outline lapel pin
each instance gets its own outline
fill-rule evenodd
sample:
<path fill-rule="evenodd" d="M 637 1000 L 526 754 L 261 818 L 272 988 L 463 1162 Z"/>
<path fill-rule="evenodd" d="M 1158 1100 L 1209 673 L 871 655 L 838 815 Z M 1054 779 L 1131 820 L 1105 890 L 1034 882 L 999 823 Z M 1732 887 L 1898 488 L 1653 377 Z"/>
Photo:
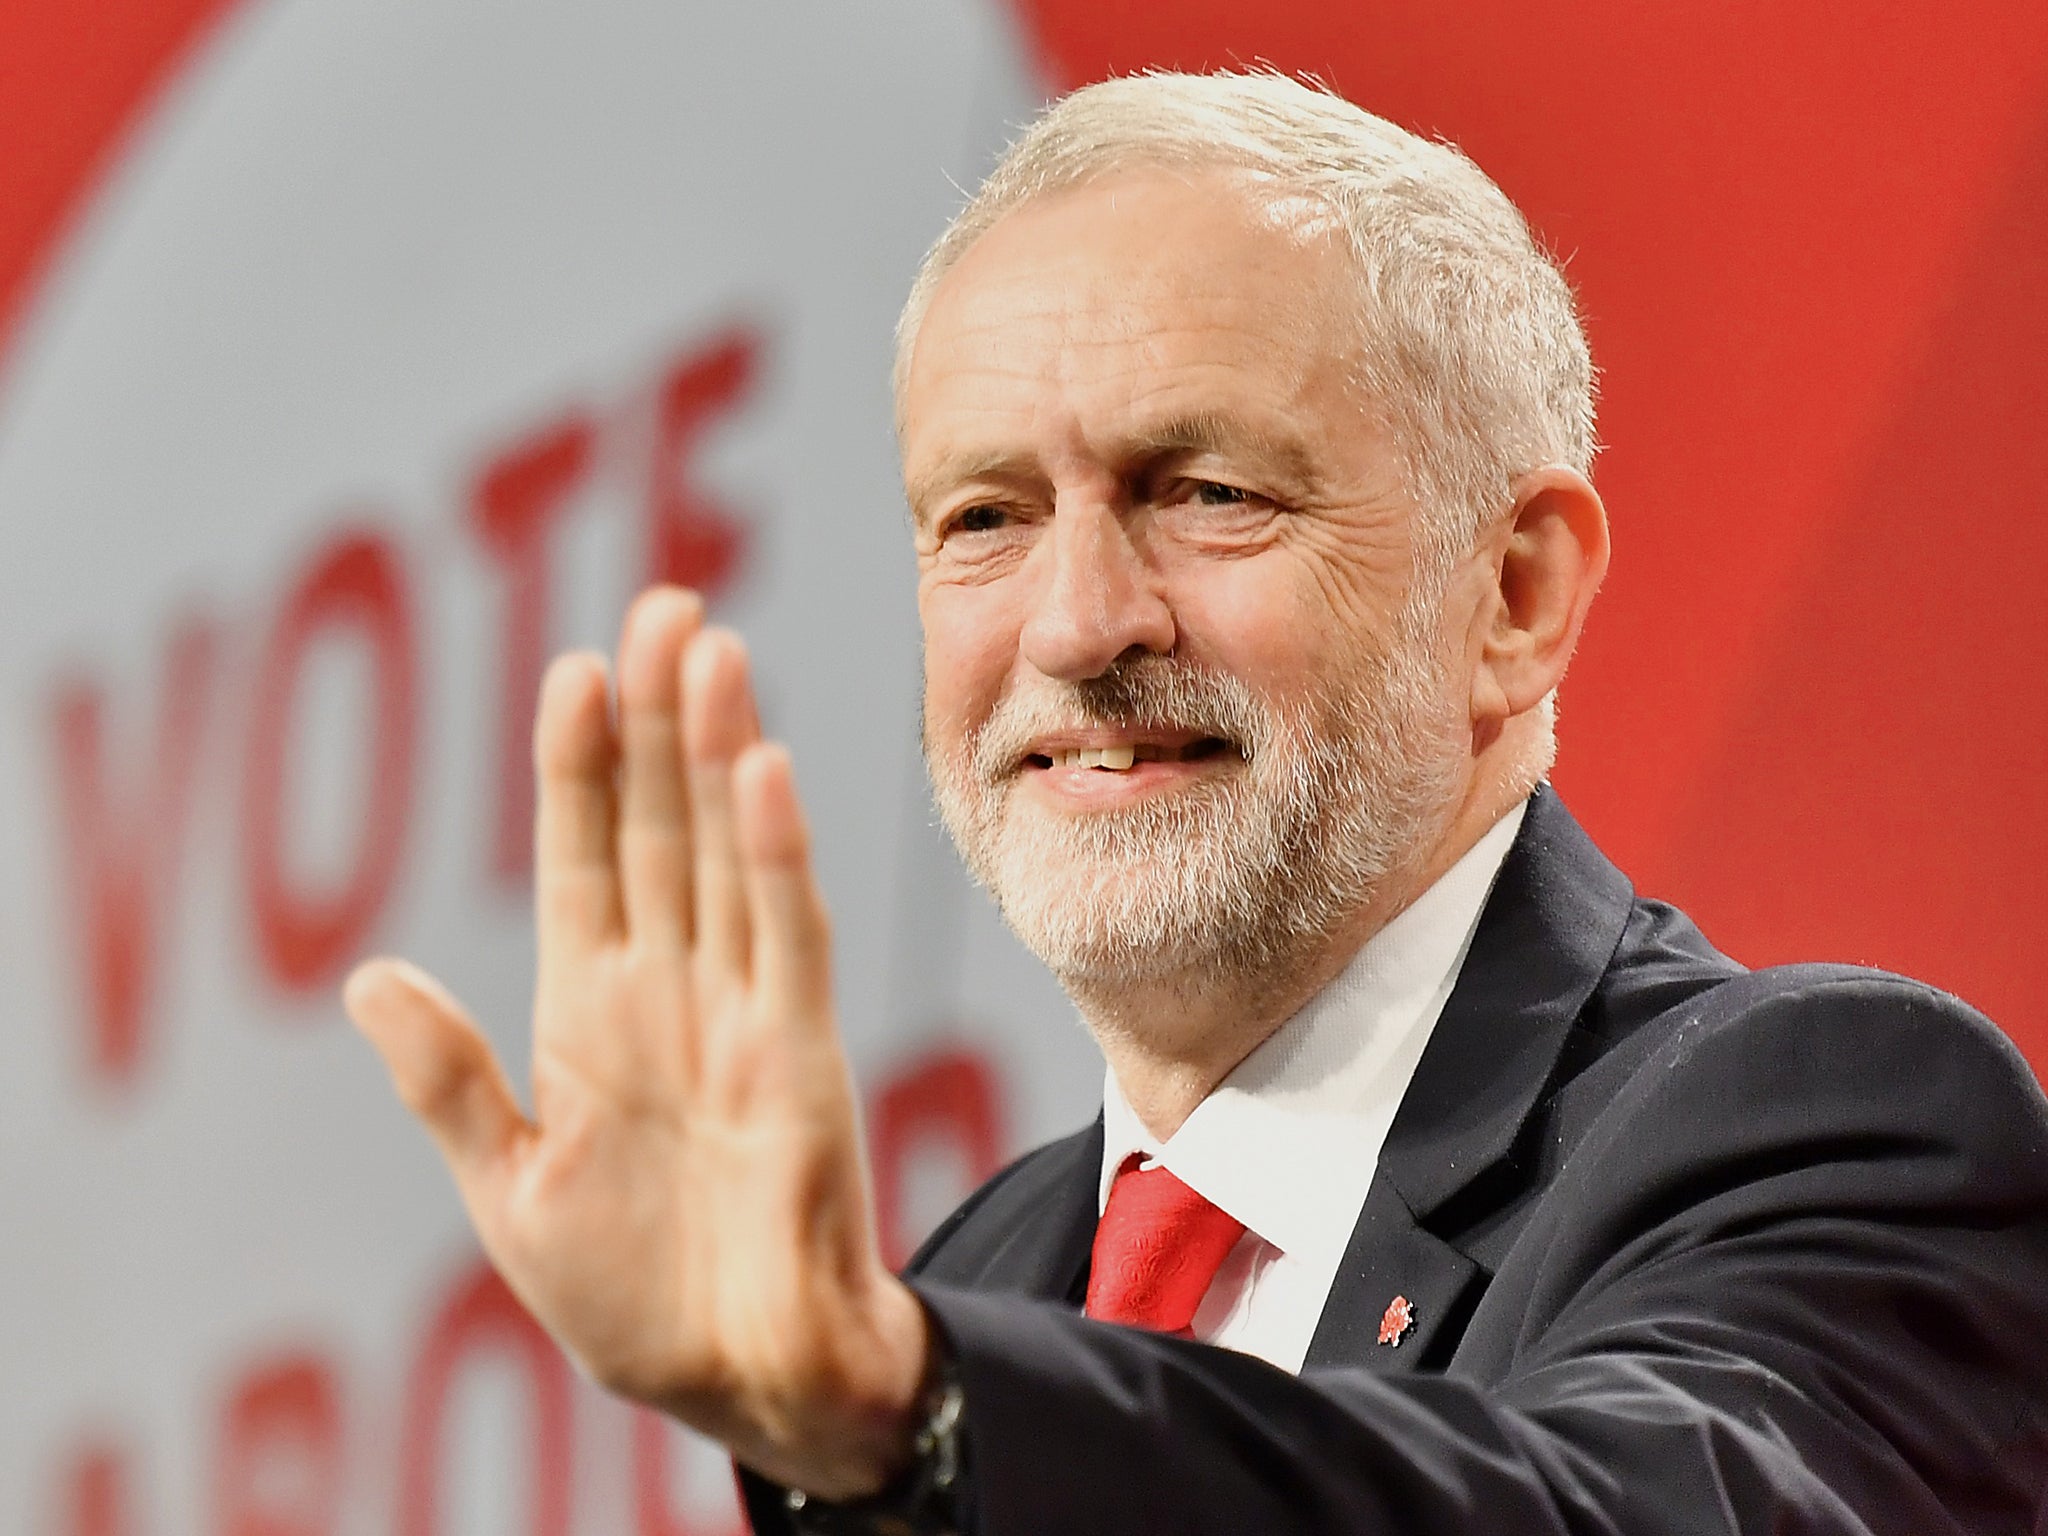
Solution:
<path fill-rule="evenodd" d="M 1413 1327 L 1414 1313 L 1412 1305 L 1404 1295 L 1397 1295 L 1387 1307 L 1380 1322 L 1377 1340 L 1379 1345 L 1397 1347 Z"/>

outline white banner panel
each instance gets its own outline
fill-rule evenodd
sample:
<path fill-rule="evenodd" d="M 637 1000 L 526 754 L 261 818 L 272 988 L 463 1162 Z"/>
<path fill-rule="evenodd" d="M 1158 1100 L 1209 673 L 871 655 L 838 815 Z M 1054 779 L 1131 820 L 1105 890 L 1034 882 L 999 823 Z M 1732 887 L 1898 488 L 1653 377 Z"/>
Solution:
<path fill-rule="evenodd" d="M 889 331 L 918 253 L 1039 90 L 997 0 L 782 3 L 274 0 L 239 11 L 143 128 L 59 261 L 0 376 L 1 960 L 11 1015 L 1 1091 L 0 1520 L 59 1536 L 714 1535 L 736 1528 L 722 1464 L 575 1381 L 479 1264 L 444 1174 L 340 1013 L 335 988 L 355 956 L 405 952 L 449 981 L 513 1058 L 523 1057 L 532 948 L 526 897 L 527 724 L 541 660 L 564 645 L 608 645 L 628 594 L 656 576 L 692 580 L 752 642 L 770 728 L 792 744 L 837 922 L 843 1018 L 868 1094 L 885 1227 L 897 1253 L 995 1161 L 1088 1115 L 1101 1068 L 1049 979 L 1005 937 L 933 828 L 916 756 L 913 573 L 888 420 Z"/>

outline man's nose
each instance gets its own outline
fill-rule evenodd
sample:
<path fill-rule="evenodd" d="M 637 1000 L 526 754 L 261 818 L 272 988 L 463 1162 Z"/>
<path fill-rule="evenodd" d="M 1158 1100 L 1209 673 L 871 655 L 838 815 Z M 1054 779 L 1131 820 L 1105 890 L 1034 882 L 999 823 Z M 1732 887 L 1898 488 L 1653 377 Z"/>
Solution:
<path fill-rule="evenodd" d="M 1135 648 L 1163 654 L 1172 650 L 1176 637 L 1172 611 L 1115 507 L 1100 501 L 1058 506 L 1052 518 L 1049 536 L 1034 554 L 1042 564 L 1039 590 L 1019 640 L 1023 659 L 1047 676 L 1073 681 L 1101 675 L 1122 654 Z"/>

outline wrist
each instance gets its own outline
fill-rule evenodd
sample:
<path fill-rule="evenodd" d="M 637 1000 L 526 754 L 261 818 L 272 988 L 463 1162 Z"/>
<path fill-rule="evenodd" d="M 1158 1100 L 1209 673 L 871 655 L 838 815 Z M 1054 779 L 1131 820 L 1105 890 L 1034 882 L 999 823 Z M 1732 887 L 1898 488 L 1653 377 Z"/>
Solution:
<path fill-rule="evenodd" d="M 965 1398 L 957 1367 L 943 1341 L 934 1332 L 927 1378 L 920 1398 L 911 1458 L 886 1484 L 871 1494 L 834 1502 L 793 1487 L 781 1491 L 781 1504 L 798 1536 L 954 1536 L 965 1528 L 963 1504 L 967 1485 L 967 1451 L 964 1420 Z"/>
<path fill-rule="evenodd" d="M 845 1475 L 834 1479 L 832 1487 L 806 1488 L 807 1492 L 839 1500 L 865 1497 L 892 1484 L 917 1455 L 917 1437 L 931 1413 L 938 1386 L 937 1358 L 929 1316 L 913 1291 L 891 1274 L 881 1284 L 875 1305 L 875 1375 L 855 1407 L 855 1439 L 850 1446 Z"/>
<path fill-rule="evenodd" d="M 824 1501 L 861 1500 L 891 1485 L 917 1457 L 917 1439 L 932 1414 L 938 1380 L 932 1325 L 916 1294 L 890 1274 L 874 1295 L 840 1331 L 832 1354 L 837 1357 L 822 1381 L 814 1377 L 779 1411 L 749 1413 L 755 1433 L 723 1436 L 736 1458 L 768 1479 Z"/>

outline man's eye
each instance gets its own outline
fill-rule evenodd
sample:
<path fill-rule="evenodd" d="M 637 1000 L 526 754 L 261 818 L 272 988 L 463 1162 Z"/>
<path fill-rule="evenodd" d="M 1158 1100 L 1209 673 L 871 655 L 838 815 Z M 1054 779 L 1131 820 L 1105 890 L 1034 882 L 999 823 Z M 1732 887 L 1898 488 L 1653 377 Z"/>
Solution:
<path fill-rule="evenodd" d="M 952 531 L 968 533 L 993 531 L 1006 525 L 1008 517 L 1002 509 L 992 506 L 972 506 L 962 511 L 952 522 Z"/>
<path fill-rule="evenodd" d="M 1238 487 L 1216 482 L 1198 481 L 1193 486 L 1195 499 L 1204 505 L 1219 506 L 1241 504 L 1250 500 L 1250 493 Z"/>

